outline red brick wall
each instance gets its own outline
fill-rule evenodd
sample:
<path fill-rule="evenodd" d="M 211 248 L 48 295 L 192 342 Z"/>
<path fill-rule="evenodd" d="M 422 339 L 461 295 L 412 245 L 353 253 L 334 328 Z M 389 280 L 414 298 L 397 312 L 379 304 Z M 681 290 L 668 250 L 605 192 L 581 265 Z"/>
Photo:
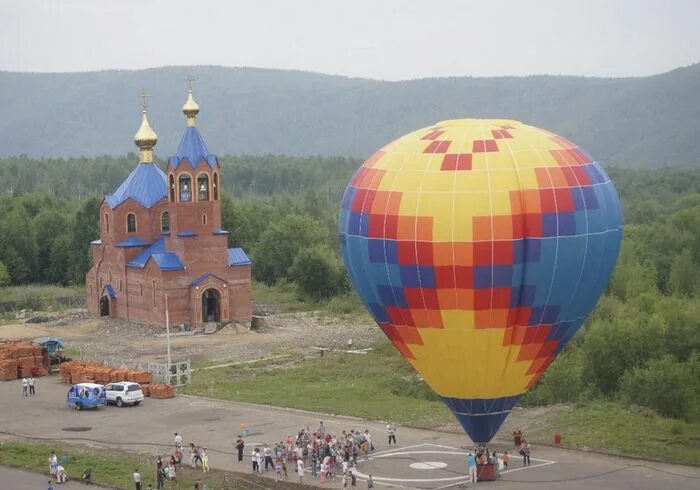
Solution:
<path fill-rule="evenodd" d="M 220 312 L 222 321 L 250 321 L 252 314 L 251 268 L 247 266 L 228 267 L 227 235 L 213 235 L 213 230 L 221 227 L 221 215 L 220 200 L 214 200 L 213 177 L 218 168 L 212 169 L 203 160 L 194 171 L 187 165 L 181 165 L 178 169 L 168 168 L 175 178 L 176 202 L 164 199 L 148 210 L 129 199 L 113 210 L 104 200 L 99 210 L 102 245 L 93 245 L 93 266 L 86 276 L 86 290 L 88 310 L 99 314 L 99 302 L 104 285 L 111 284 L 118 298 L 110 303 L 110 317 L 165 324 L 165 294 L 168 294 L 168 307 L 171 325 L 202 322 L 201 299 L 206 288 L 213 287 L 220 291 L 221 299 Z M 178 271 L 161 271 L 152 259 L 144 269 L 129 268 L 125 265 L 145 248 L 127 248 L 113 247 L 115 243 L 133 236 L 151 243 L 161 237 L 161 212 L 168 210 L 170 218 L 170 233 L 166 237 L 166 249 L 177 253 L 186 270 Z M 192 202 L 178 202 L 178 180 L 183 171 L 192 176 Z M 197 176 L 205 172 L 209 177 L 209 201 L 197 202 Z M 134 212 L 137 222 L 136 233 L 127 233 L 127 216 Z M 177 233 L 185 229 L 195 231 L 199 236 L 178 238 Z M 191 287 L 192 282 L 207 272 L 212 275 L 196 287 Z M 208 215 L 206 225 L 202 220 L 202 214 Z"/>

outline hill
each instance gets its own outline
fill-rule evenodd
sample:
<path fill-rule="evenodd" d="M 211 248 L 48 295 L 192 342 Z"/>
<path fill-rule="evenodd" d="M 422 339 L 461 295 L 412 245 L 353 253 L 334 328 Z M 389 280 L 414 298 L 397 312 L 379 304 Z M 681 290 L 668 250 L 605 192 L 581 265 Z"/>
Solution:
<path fill-rule="evenodd" d="M 199 67 L 167 67 L 136 71 L 111 70 L 98 72 L 51 74 L 0 72 L 0 103 L 4 112 L 0 124 L 0 157 L 23 154 L 31 156 L 122 155 L 134 149 L 131 138 L 138 126 L 139 92 L 143 89 L 150 93 L 149 118 L 160 138 L 157 151 L 162 157 L 174 151 L 185 123 L 179 109 L 184 101 L 185 79 L 189 73 L 196 77 L 196 97 L 202 108 L 199 124 L 212 151 L 221 154 L 337 155 L 363 157 L 407 131 L 432 124 L 443 119 L 463 117 L 507 117 L 546 128 L 570 138 L 596 156 L 604 164 L 642 168 L 697 166 L 700 161 L 700 146 L 695 143 L 700 135 L 700 63 L 650 77 L 610 79 L 555 76 L 480 78 L 439 78 L 392 82 L 334 76 L 305 72 L 249 68 Z"/>

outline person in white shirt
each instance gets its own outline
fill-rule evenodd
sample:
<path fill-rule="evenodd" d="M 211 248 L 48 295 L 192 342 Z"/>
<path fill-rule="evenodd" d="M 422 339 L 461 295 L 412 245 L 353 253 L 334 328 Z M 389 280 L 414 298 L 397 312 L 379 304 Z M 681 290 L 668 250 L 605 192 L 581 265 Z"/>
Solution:
<path fill-rule="evenodd" d="M 29 383 L 28 378 L 24 377 L 22 380 L 22 395 L 24 396 L 28 396 L 28 389 Z"/>
<path fill-rule="evenodd" d="M 177 433 L 175 433 L 174 442 L 175 440 L 175 445 L 176 449 L 178 449 L 182 450 L 183 443 L 183 439 L 182 436 Z"/>
<path fill-rule="evenodd" d="M 29 394 L 30 395 L 34 395 L 35 393 L 35 381 L 33 376 L 30 376 L 28 380 Z"/>
<path fill-rule="evenodd" d="M 58 465 L 57 458 L 57 457 L 54 451 L 51 451 L 49 458 L 50 475 L 53 477 L 57 476 L 56 475 L 56 469 Z"/>
<path fill-rule="evenodd" d="M 365 438 L 369 445 L 369 449 L 370 451 L 374 451 L 375 450 L 374 446 L 372 442 L 372 438 L 370 433 L 368 429 L 366 429 L 365 432 Z"/>
<path fill-rule="evenodd" d="M 268 469 L 268 466 L 274 469 L 274 464 L 271 456 L 271 452 L 268 444 L 265 444 L 264 448 L 263 449 L 263 453 L 265 470 L 267 473 Z"/>
<path fill-rule="evenodd" d="M 57 483 L 66 483 L 67 479 L 67 475 L 65 471 L 65 469 L 62 465 L 58 464 L 56 467 L 56 479 Z"/>
<path fill-rule="evenodd" d="M 133 474 L 133 478 L 135 485 L 135 490 L 141 490 L 141 476 L 138 470 L 139 469 L 135 469 Z"/>
<path fill-rule="evenodd" d="M 299 481 L 300 485 L 303 481 L 304 471 L 304 463 L 301 459 L 297 459 L 297 472 L 299 479 Z"/>

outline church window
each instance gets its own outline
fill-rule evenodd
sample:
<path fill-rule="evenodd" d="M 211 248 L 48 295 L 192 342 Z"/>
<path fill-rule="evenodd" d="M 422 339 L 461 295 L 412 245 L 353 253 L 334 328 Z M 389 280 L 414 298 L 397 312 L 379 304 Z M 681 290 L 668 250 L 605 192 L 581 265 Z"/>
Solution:
<path fill-rule="evenodd" d="M 170 231 L 169 218 L 169 213 L 168 211 L 164 211 L 161 215 L 161 230 L 163 233 L 168 232 Z"/>
<path fill-rule="evenodd" d="M 123 281 L 121 278 L 119 281 L 119 291 L 122 292 L 123 290 Z"/>
<path fill-rule="evenodd" d="M 101 275 L 99 278 L 99 288 L 102 288 L 103 283 L 103 279 Z"/>
<path fill-rule="evenodd" d="M 202 225 L 207 225 L 207 216 L 208 215 L 204 214 L 202 216 Z"/>
<path fill-rule="evenodd" d="M 218 185 L 219 187 L 218 177 L 218 173 L 215 172 L 213 175 L 213 197 L 215 201 L 219 199 L 219 192 Z"/>
<path fill-rule="evenodd" d="M 112 273 L 111 268 L 108 272 L 108 280 L 110 281 L 108 281 L 111 285 L 112 279 Z"/>
<path fill-rule="evenodd" d="M 154 280 L 152 280 L 152 298 L 153 306 L 155 306 L 156 302 L 156 281 Z"/>
<path fill-rule="evenodd" d="M 108 213 L 105 213 L 104 218 L 105 216 L 105 229 L 106 233 L 109 233 L 110 229 L 109 217 Z"/>
<path fill-rule="evenodd" d="M 143 296 L 143 283 L 140 283 L 140 296 Z"/>
<path fill-rule="evenodd" d="M 181 202 L 188 202 L 192 200 L 191 180 L 190 176 L 186 174 L 182 174 L 179 178 L 179 196 Z"/>
<path fill-rule="evenodd" d="M 204 174 L 200 174 L 197 178 L 197 187 L 198 191 L 197 198 L 198 201 L 209 201 L 209 180 L 208 175 Z"/>
<path fill-rule="evenodd" d="M 170 173 L 169 180 L 169 189 L 170 201 L 173 202 L 175 201 L 175 183 L 174 176 Z"/>
<path fill-rule="evenodd" d="M 136 217 L 137 216 L 133 213 L 129 213 L 127 216 L 127 232 L 130 233 L 135 233 L 137 228 Z"/>

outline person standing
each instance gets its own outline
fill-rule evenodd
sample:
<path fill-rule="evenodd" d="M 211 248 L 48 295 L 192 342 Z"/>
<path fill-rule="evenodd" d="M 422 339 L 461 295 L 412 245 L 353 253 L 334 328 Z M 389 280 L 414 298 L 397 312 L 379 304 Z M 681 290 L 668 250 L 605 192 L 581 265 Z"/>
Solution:
<path fill-rule="evenodd" d="M 326 430 L 323 421 L 320 421 L 319 428 L 318 426 L 317 433 L 322 437 L 324 437 L 326 433 Z"/>
<path fill-rule="evenodd" d="M 357 478 L 355 474 L 354 470 L 350 470 L 351 487 L 356 487 L 357 485 Z"/>
<path fill-rule="evenodd" d="M 202 463 L 202 467 L 204 472 L 208 472 L 210 468 L 209 469 L 208 458 L 208 453 L 206 448 L 202 448 L 200 455 L 200 458 Z"/>
<path fill-rule="evenodd" d="M 28 396 L 28 384 L 29 384 L 27 376 L 22 379 L 22 395 L 24 396 Z"/>
<path fill-rule="evenodd" d="M 270 449 L 268 444 L 266 443 L 263 449 L 264 465 L 266 473 L 268 471 L 268 467 L 273 468 L 274 468 L 274 464 L 272 458 Z"/>
<path fill-rule="evenodd" d="M 135 468 L 133 475 L 133 479 L 135 484 L 135 490 L 141 490 L 141 477 L 140 473 L 137 468 L 136 470 Z"/>
<path fill-rule="evenodd" d="M 477 482 L 477 464 L 476 459 L 472 453 L 469 453 L 467 457 L 467 463 L 468 471 L 470 482 L 475 483 Z"/>
<path fill-rule="evenodd" d="M 30 375 L 29 380 L 28 378 L 29 395 L 34 395 L 35 393 L 35 380 L 33 375 Z"/>
<path fill-rule="evenodd" d="M 365 431 L 365 438 L 369 445 L 369 450 L 374 452 L 375 448 L 373 444 L 371 434 L 369 430 L 367 428 Z"/>
<path fill-rule="evenodd" d="M 529 443 L 525 440 L 523 440 L 522 449 L 521 449 L 523 457 L 523 466 L 529 466 L 530 464 L 530 459 L 531 447 Z"/>
<path fill-rule="evenodd" d="M 49 457 L 49 463 L 50 475 L 52 479 L 56 479 L 56 469 L 58 465 L 58 462 L 56 454 L 54 451 L 51 451 Z"/>
<path fill-rule="evenodd" d="M 387 425 L 388 443 L 390 445 L 391 445 L 393 441 L 394 445 L 396 445 L 396 429 L 394 423 L 390 423 Z"/>
<path fill-rule="evenodd" d="M 178 450 L 182 451 L 183 441 L 183 440 L 182 436 L 177 433 L 175 433 L 174 436 L 174 441 L 176 450 Z"/>
<path fill-rule="evenodd" d="M 237 451 L 237 455 L 238 463 L 241 463 L 243 460 L 243 452 L 245 444 L 241 436 L 242 435 L 239 435 L 236 442 L 235 447 Z"/>
<path fill-rule="evenodd" d="M 258 449 L 256 448 L 252 451 L 251 455 L 252 469 L 254 473 L 258 473 L 258 458 L 257 460 L 258 453 Z"/>
<path fill-rule="evenodd" d="M 372 474 L 369 474 L 366 482 L 367 488 L 369 490 L 369 489 L 373 489 L 374 485 Z"/>
<path fill-rule="evenodd" d="M 302 459 L 297 459 L 297 472 L 299 480 L 299 484 L 303 484 L 304 468 L 304 463 Z"/>

